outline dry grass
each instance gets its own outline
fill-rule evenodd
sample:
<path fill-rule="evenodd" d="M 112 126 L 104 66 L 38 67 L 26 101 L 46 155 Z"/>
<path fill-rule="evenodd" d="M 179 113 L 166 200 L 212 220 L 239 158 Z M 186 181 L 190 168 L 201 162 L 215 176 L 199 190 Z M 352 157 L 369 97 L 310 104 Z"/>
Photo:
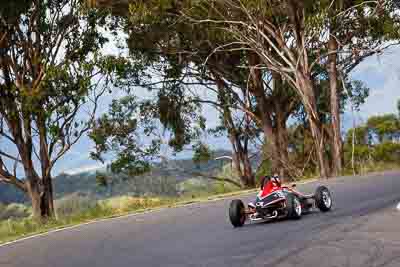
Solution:
<path fill-rule="evenodd" d="M 149 197 L 147 198 L 143 198 L 127 196 L 122 196 L 120 197 L 116 197 L 105 200 L 100 202 L 102 206 L 103 205 L 111 209 L 117 213 L 125 213 L 131 211 L 146 209 L 157 207 L 167 204 L 174 201 L 169 199 L 153 198 Z"/>

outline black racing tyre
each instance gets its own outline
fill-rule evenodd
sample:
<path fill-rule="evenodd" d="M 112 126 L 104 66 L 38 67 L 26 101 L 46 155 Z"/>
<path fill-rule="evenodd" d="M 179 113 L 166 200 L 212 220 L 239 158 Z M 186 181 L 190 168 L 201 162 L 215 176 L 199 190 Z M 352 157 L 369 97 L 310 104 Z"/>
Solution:
<path fill-rule="evenodd" d="M 332 197 L 330 192 L 328 188 L 324 186 L 320 186 L 316 189 L 315 196 L 315 201 L 316 205 L 322 212 L 326 212 L 331 210 L 332 204 Z"/>
<path fill-rule="evenodd" d="M 237 199 L 231 201 L 229 209 L 229 217 L 231 222 L 234 227 L 242 227 L 244 224 L 246 219 L 245 208 L 245 207 L 242 201 Z"/>
<path fill-rule="evenodd" d="M 287 194 L 286 198 L 287 216 L 288 219 L 300 219 L 302 215 L 302 208 L 300 199 L 297 196 L 293 194 Z"/>

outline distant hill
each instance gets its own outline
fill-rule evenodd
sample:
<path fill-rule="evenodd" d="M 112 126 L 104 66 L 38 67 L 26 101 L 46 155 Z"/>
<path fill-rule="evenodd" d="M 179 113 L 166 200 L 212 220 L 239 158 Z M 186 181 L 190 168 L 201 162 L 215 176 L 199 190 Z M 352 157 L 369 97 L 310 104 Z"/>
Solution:
<path fill-rule="evenodd" d="M 113 196 L 122 195 L 144 195 L 148 194 L 165 195 L 177 195 L 177 184 L 197 176 L 192 173 L 215 174 L 221 171 L 224 164 L 229 163 L 229 160 L 212 160 L 199 164 L 194 163 L 191 159 L 182 159 L 180 160 L 172 160 L 165 162 L 156 164 L 149 173 L 143 175 L 132 177 L 121 174 L 115 174 L 104 172 L 108 182 L 108 187 L 103 187 L 98 185 L 96 179 L 96 172 L 87 172 L 71 175 L 63 173 L 54 178 L 54 190 L 56 198 L 60 198 L 66 195 L 73 194 L 87 195 L 100 199 Z M 0 202 L 7 203 L 18 202 L 16 203 L 26 202 L 27 200 L 23 193 L 11 186 L 0 183 Z M 231 151 L 220 151 L 214 151 L 213 157 L 230 156 Z"/>
<path fill-rule="evenodd" d="M 15 187 L 10 185 L 1 183 L 0 186 L 0 202 L 5 203 L 13 203 L 11 202 L 21 203 L 27 201 L 27 196 L 26 198 L 25 194 Z"/>

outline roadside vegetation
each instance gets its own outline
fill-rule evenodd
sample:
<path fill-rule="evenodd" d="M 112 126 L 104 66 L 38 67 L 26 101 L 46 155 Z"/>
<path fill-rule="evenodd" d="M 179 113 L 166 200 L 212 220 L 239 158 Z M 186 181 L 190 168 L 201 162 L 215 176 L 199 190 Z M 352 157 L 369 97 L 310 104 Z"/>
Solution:
<path fill-rule="evenodd" d="M 123 196 L 108 198 L 100 200 L 86 196 L 71 194 L 55 201 L 55 206 L 56 218 L 43 222 L 39 222 L 32 219 L 32 209 L 25 204 L 0 205 L 0 243 L 14 240 L 19 238 L 79 224 L 96 220 L 124 215 L 134 212 L 142 212 L 154 209 L 170 207 L 213 199 L 243 192 L 238 188 L 231 185 L 217 182 L 210 185 L 209 183 L 197 179 L 184 181 L 186 182 L 180 186 L 185 186 L 187 192 L 180 196 L 157 196 L 140 197 L 128 196 Z"/>

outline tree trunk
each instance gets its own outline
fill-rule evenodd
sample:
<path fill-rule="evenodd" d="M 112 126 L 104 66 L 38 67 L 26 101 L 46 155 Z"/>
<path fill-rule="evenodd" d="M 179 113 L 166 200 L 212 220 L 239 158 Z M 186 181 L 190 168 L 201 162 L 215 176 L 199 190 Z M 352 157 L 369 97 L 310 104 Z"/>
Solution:
<path fill-rule="evenodd" d="M 35 178 L 33 179 L 28 179 L 27 184 L 28 194 L 32 203 L 32 211 L 34 219 L 39 221 L 43 221 L 50 218 L 54 217 L 55 213 L 54 214 L 53 196 L 53 192 L 50 178 L 43 179 L 42 186 L 39 179 Z"/>
<path fill-rule="evenodd" d="M 253 187 L 255 184 L 255 180 L 250 163 L 249 158 L 247 147 L 247 141 L 245 138 L 242 145 L 242 141 L 238 135 L 234 120 L 231 112 L 229 107 L 224 107 L 223 113 L 224 123 L 225 127 L 228 129 L 228 133 L 229 139 L 232 145 L 232 150 L 233 152 L 232 159 L 241 181 L 241 184 L 245 187 Z M 223 93 L 226 86 L 222 79 L 216 74 L 214 75 L 219 93 Z M 223 100 L 223 94 L 221 98 Z M 245 120 L 249 123 L 250 121 Z"/>
<path fill-rule="evenodd" d="M 229 139 L 230 139 L 233 149 L 233 151 L 232 160 L 238 173 L 241 183 L 243 187 L 250 188 L 255 186 L 255 178 L 252 169 L 247 149 L 244 149 L 238 137 L 231 135 L 230 135 Z"/>
<path fill-rule="evenodd" d="M 266 147 L 266 148 L 269 153 L 271 161 L 271 173 L 279 172 L 280 168 L 281 170 L 281 165 L 279 152 L 278 141 L 275 134 L 268 114 L 263 116 L 264 117 L 263 122 L 263 129 Z"/>
<path fill-rule="evenodd" d="M 260 114 L 265 141 L 266 147 L 270 155 L 271 163 L 271 172 L 279 172 L 280 168 L 280 163 L 278 150 L 277 139 L 274 132 L 273 125 L 271 118 L 271 113 L 269 109 L 267 101 L 264 90 L 264 83 L 262 75 L 261 70 L 257 68 L 251 68 L 250 73 L 251 75 L 250 92 L 255 96 Z M 258 55 L 254 53 L 249 53 L 248 57 L 250 66 L 255 66 L 260 65 L 261 61 Z"/>
<path fill-rule="evenodd" d="M 288 141 L 288 135 L 286 125 L 286 121 L 277 121 L 277 125 L 276 134 L 279 140 L 278 142 L 279 144 L 279 157 L 282 168 L 281 169 L 280 176 L 283 177 L 288 177 L 289 173 L 287 169 L 289 164 Z"/>
<path fill-rule="evenodd" d="M 288 146 L 288 134 L 286 124 L 286 119 L 280 109 L 280 107 L 276 107 L 275 115 L 275 122 L 276 126 L 275 135 L 277 140 L 279 157 L 281 169 L 280 167 L 280 176 L 283 178 L 288 177 L 289 175 L 287 168 L 289 163 Z"/>
<path fill-rule="evenodd" d="M 27 183 L 27 187 L 28 195 L 31 201 L 32 205 L 32 210 L 33 218 L 38 221 L 42 220 L 41 215 L 41 201 L 39 185 L 36 181 L 28 180 Z"/>
<path fill-rule="evenodd" d="M 242 173 L 242 166 L 240 162 L 239 154 L 237 150 L 237 146 L 235 138 L 232 136 L 229 137 L 229 138 L 231 142 L 232 146 L 232 158 L 233 164 L 239 177 L 241 178 L 243 174 Z"/>
<path fill-rule="evenodd" d="M 255 178 L 252 169 L 251 163 L 250 161 L 248 152 L 244 154 L 243 155 L 243 167 L 244 177 L 246 177 L 246 187 L 251 188 L 253 188 L 255 185 Z"/>
<path fill-rule="evenodd" d="M 314 90 L 312 82 L 308 76 L 302 74 L 297 77 L 298 81 L 304 90 L 307 102 L 304 104 L 310 126 L 311 133 L 313 138 L 316 151 L 319 168 L 321 178 L 328 178 L 328 170 L 327 163 L 325 155 L 325 145 L 324 138 L 322 132 L 322 127 L 317 110 L 316 100 L 315 99 Z"/>
<path fill-rule="evenodd" d="M 327 178 L 328 176 L 328 171 L 327 164 L 325 156 L 325 147 L 322 133 L 319 120 L 314 120 L 313 118 L 309 118 L 310 127 L 312 135 L 314 140 L 314 144 L 316 149 L 318 162 L 320 173 L 321 178 Z"/>
<path fill-rule="evenodd" d="M 50 176 L 43 178 L 43 192 L 41 198 L 41 214 L 42 218 L 50 218 L 55 216 L 53 193 L 53 191 L 52 180 Z"/>
<path fill-rule="evenodd" d="M 329 63 L 330 96 L 331 122 L 333 135 L 332 142 L 332 171 L 335 176 L 339 176 L 342 171 L 342 142 L 340 128 L 340 120 L 339 99 L 338 84 L 337 61 L 337 53 L 338 45 L 336 39 L 331 35 L 328 45 L 329 53 L 328 59 Z"/>

